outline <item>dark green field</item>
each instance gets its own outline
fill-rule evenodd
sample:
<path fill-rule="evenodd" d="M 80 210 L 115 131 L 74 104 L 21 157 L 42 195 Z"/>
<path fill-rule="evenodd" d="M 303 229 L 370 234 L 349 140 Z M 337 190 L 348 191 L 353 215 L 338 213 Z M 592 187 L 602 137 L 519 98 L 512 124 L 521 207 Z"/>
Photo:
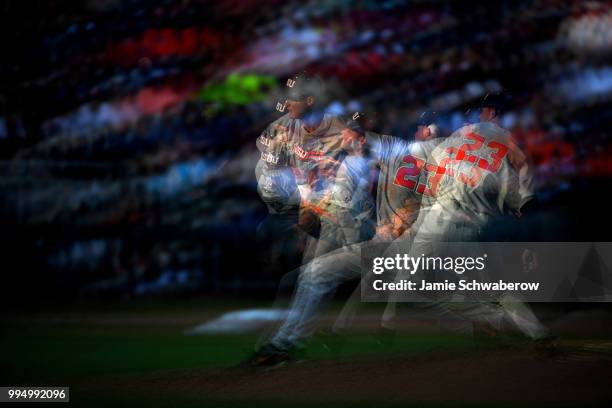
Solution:
<path fill-rule="evenodd" d="M 333 401 L 334 406 L 406 406 L 462 406 L 477 402 L 492 406 L 539 405 L 573 405 L 580 400 L 585 404 L 602 404 L 610 398 L 611 390 L 600 383 L 610 380 L 612 372 L 609 355 L 581 353 L 567 362 L 539 361 L 521 341 L 507 342 L 503 345 L 477 342 L 472 338 L 428 330 L 404 330 L 392 339 L 376 332 L 359 330 L 345 337 L 341 347 L 337 339 L 324 335 L 316 336 L 303 353 L 304 362 L 269 371 L 234 367 L 250 354 L 259 334 L 191 336 L 183 335 L 184 330 L 216 316 L 222 311 L 247 307 L 248 303 L 238 302 L 234 304 L 186 303 L 181 304 L 106 306 L 74 312 L 61 311 L 4 315 L 0 345 L 2 352 L 2 385 L 71 386 L 71 405 L 95 406 L 271 406 L 276 405 L 309 406 L 320 405 L 320 401 Z M 608 344 L 606 333 L 571 332 L 563 336 L 567 344 Z M 539 380 L 542 396 L 516 400 L 514 387 L 536 386 Z M 565 381 L 565 387 L 571 387 L 577 380 L 575 393 L 589 393 L 581 399 L 566 400 L 565 391 L 553 393 L 548 389 Z M 556 374 L 562 377 L 529 379 L 531 375 L 541 376 Z"/>

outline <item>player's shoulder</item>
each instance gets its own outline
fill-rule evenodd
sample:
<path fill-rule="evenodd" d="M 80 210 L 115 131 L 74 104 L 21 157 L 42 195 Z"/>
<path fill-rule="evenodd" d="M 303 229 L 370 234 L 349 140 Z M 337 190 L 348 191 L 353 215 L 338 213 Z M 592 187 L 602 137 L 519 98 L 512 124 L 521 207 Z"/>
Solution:
<path fill-rule="evenodd" d="M 467 124 L 453 132 L 450 136 L 439 145 L 445 146 L 448 145 L 453 145 L 464 142 L 466 138 L 469 139 L 473 138 L 474 133 L 475 134 L 487 140 L 509 140 L 512 133 L 492 122 L 480 122 L 482 123 Z"/>
<path fill-rule="evenodd" d="M 358 172 L 360 173 L 367 172 L 372 165 L 371 160 L 367 157 L 354 155 L 350 155 L 345 157 L 342 161 L 341 167 L 345 167 L 349 169 L 354 172 Z"/>
<path fill-rule="evenodd" d="M 408 147 L 411 155 L 417 157 L 426 159 L 431 156 L 439 144 L 443 142 L 444 138 L 435 138 L 424 141 L 415 141 L 408 144 Z"/>
<path fill-rule="evenodd" d="M 347 128 L 347 122 L 345 118 L 341 116 L 334 114 L 324 113 L 321 123 L 318 128 L 318 132 L 319 132 L 321 136 L 325 136 L 336 135 L 343 131 L 343 130 Z"/>
<path fill-rule="evenodd" d="M 492 122 L 481 122 L 473 125 L 473 132 L 478 134 L 488 139 L 491 139 L 503 141 L 508 141 L 511 136 L 511 132 L 503 128 Z"/>
<path fill-rule="evenodd" d="M 444 141 L 444 138 L 440 137 L 421 141 L 414 141 L 410 143 L 411 149 L 423 151 L 427 151 L 431 150 L 437 146 Z"/>
<path fill-rule="evenodd" d="M 259 139 L 267 139 L 271 140 L 275 138 L 280 135 L 287 135 L 294 121 L 298 120 L 290 118 L 288 114 L 286 114 L 281 117 L 271 122 L 261 134 Z"/>
<path fill-rule="evenodd" d="M 294 121 L 297 119 L 292 119 L 289 115 L 288 113 L 284 115 L 271 122 L 268 126 L 268 129 L 273 129 L 279 126 L 283 126 L 288 127 L 291 125 L 292 121 Z"/>
<path fill-rule="evenodd" d="M 346 116 L 334 114 L 325 114 L 325 118 L 329 120 L 331 125 L 343 128 L 346 128 L 348 123 L 349 123 L 349 119 Z"/>
<path fill-rule="evenodd" d="M 371 148 L 380 153 L 385 152 L 383 151 L 394 152 L 400 150 L 405 151 L 409 150 L 410 144 L 406 140 L 390 135 L 383 134 L 370 131 L 365 131 L 365 135 L 367 143 L 369 144 Z"/>

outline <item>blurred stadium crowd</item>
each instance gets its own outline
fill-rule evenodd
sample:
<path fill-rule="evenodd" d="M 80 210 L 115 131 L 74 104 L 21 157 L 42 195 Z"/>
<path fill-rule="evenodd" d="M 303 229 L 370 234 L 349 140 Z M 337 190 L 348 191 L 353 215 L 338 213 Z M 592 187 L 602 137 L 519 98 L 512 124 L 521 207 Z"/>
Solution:
<path fill-rule="evenodd" d="M 608 2 L 556 0 L 475 2 L 407 1 L 259 1 L 249 0 L 209 1 L 110 0 L 81 2 L 77 5 L 54 1 L 34 5 L 4 2 L 6 63 L 0 66 L 0 142 L 2 246 L 7 258 L 20 268 L 13 281 L 21 287 L 35 286 L 32 279 L 57 288 L 60 295 L 139 295 L 193 291 L 224 291 L 273 286 L 274 280 L 256 268 L 244 268 L 246 260 L 258 258 L 253 232 L 266 210 L 257 195 L 254 168 L 258 158 L 255 137 L 281 113 L 275 111 L 278 92 L 288 77 L 305 70 L 321 76 L 341 90 L 327 108 L 337 114 L 368 113 L 374 130 L 410 139 L 416 118 L 425 108 L 442 112 L 438 126 L 445 135 L 474 120 L 478 113 L 470 107 L 486 93 L 503 90 L 512 95 L 513 107 L 502 117 L 502 125 L 513 132 L 535 164 L 540 197 L 553 203 L 569 191 L 586 191 L 612 174 L 612 152 L 608 125 L 612 116 L 612 8 Z"/>

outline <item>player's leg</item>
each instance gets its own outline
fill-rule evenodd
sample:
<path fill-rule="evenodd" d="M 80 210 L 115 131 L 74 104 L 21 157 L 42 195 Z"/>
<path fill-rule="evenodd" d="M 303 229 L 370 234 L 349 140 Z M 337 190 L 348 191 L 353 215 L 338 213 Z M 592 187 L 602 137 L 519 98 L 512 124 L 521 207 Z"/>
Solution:
<path fill-rule="evenodd" d="M 528 304 L 513 296 L 506 295 L 501 298 L 499 303 L 505 312 L 506 317 L 527 337 L 534 340 L 538 340 L 546 338 L 550 336 L 549 330 L 544 326 L 531 309 Z"/>
<path fill-rule="evenodd" d="M 408 251 L 409 256 L 413 258 L 422 257 L 435 257 L 447 241 L 477 242 L 478 236 L 478 228 L 471 224 L 461 221 L 452 221 L 444 218 L 434 209 L 420 215 L 419 219 L 415 224 L 415 228 L 412 234 L 402 240 L 397 240 L 387 251 L 386 256 L 390 256 L 400 251 Z M 500 305 L 489 302 L 475 302 L 468 299 L 460 300 L 456 293 L 444 299 L 415 298 L 412 307 L 428 314 L 436 316 L 439 322 L 450 327 L 456 332 L 470 333 L 473 323 L 480 323 L 492 326 L 497 330 L 501 330 L 504 312 Z M 382 318 L 381 325 L 386 328 L 392 330 L 396 328 L 397 314 L 397 304 L 401 302 L 401 294 L 393 292 L 390 296 Z M 403 272 L 395 278 L 399 280 L 411 278 Z"/>
<path fill-rule="evenodd" d="M 339 212 L 338 222 L 322 219 L 319 240 L 309 238 L 305 258 L 312 256 L 312 251 L 316 255 L 312 261 L 285 275 L 281 281 L 281 288 L 285 281 L 293 282 L 297 276 L 298 282 L 287 317 L 274 331 L 275 335 L 269 336 L 270 331 L 261 339 L 272 339 L 258 342 L 258 348 L 266 347 L 283 351 L 292 348 L 299 339 L 310 336 L 315 318 L 316 312 L 335 293 L 335 289 L 344 281 L 358 277 L 360 272 L 360 249 L 357 245 L 348 246 L 349 243 L 356 243 L 370 237 L 370 229 L 363 227 L 362 222 L 354 217 L 348 212 Z M 279 304 L 278 298 L 275 304 Z"/>
<path fill-rule="evenodd" d="M 370 240 L 374 234 L 375 229 L 372 217 L 371 211 L 366 211 L 360 214 L 356 217 L 348 211 L 337 212 L 337 220 L 336 224 L 330 225 L 329 221 L 322 221 L 322 233 L 317 250 L 317 256 L 323 255 L 331 250 Z M 338 333 L 351 326 L 360 303 L 361 291 L 359 284 L 343 307 L 336 320 L 332 329 L 333 332 Z"/>
<path fill-rule="evenodd" d="M 348 280 L 359 277 L 361 266 L 360 245 L 356 244 L 329 253 L 300 268 L 298 284 L 288 315 L 276 332 L 261 346 L 256 354 L 247 364 L 252 365 L 274 365 L 291 357 L 290 352 L 302 341 L 312 335 L 318 314 L 323 307 L 326 300 L 330 299 L 339 285 Z"/>
<path fill-rule="evenodd" d="M 356 244 L 332 252 L 315 259 L 307 266 L 301 274 L 293 310 L 297 313 L 286 321 L 271 341 L 279 346 L 290 347 L 296 346 L 298 342 L 311 336 L 314 330 L 316 320 L 326 301 L 330 299 L 341 284 L 350 280 L 359 278 L 361 267 L 361 246 Z"/>
<path fill-rule="evenodd" d="M 344 246 L 348 244 L 347 243 L 342 230 L 337 224 L 325 218 L 321 218 L 321 228 L 318 241 L 312 257 L 309 261 L 319 257 Z"/>
<path fill-rule="evenodd" d="M 361 284 L 359 284 L 352 293 L 348 300 L 345 303 L 334 323 L 332 330 L 334 333 L 339 334 L 343 332 L 352 326 L 356 316 L 358 310 L 361 303 Z"/>

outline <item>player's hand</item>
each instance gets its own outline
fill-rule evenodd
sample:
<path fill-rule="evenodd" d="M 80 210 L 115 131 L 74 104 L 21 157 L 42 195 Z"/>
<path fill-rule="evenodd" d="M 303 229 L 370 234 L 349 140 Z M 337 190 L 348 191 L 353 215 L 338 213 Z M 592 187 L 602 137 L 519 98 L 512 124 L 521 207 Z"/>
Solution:
<path fill-rule="evenodd" d="M 330 168 L 336 168 L 340 166 L 341 162 L 330 157 L 323 157 L 318 160 L 318 165 L 320 169 L 323 168 L 323 169 Z"/>
<path fill-rule="evenodd" d="M 298 228 L 312 236 L 318 236 L 320 229 L 320 222 L 319 215 L 314 211 L 310 208 L 301 208 L 299 215 L 298 224 Z"/>
<path fill-rule="evenodd" d="M 336 221 L 336 217 L 331 213 L 325 209 L 326 204 L 328 203 L 320 202 L 317 204 L 310 203 L 303 206 L 303 209 L 313 213 L 317 215 L 319 217 L 324 217 L 328 219 L 333 222 L 334 222 Z"/>
<path fill-rule="evenodd" d="M 390 222 L 386 224 L 377 226 L 376 229 L 376 236 L 377 236 L 381 238 L 385 241 L 391 241 L 395 239 L 394 235 L 393 226 Z"/>

